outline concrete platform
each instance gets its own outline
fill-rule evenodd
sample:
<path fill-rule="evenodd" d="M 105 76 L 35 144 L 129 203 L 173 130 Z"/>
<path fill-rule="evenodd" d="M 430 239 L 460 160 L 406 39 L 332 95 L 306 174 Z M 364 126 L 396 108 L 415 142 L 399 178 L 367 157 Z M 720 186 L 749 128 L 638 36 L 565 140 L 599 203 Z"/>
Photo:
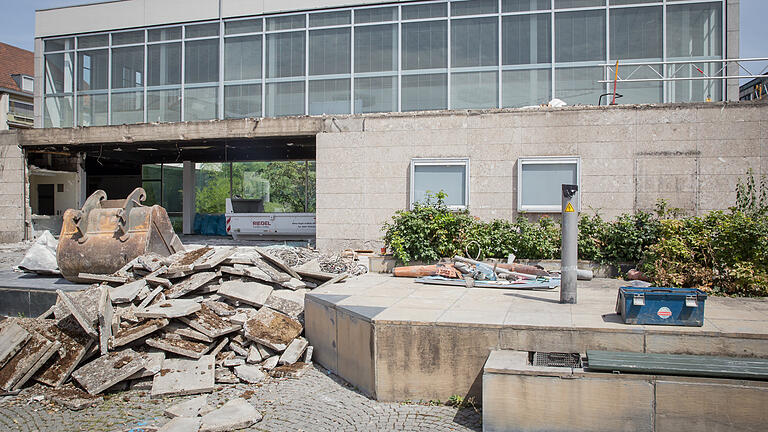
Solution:
<path fill-rule="evenodd" d="M 51 277 L 11 271 L 0 271 L 0 316 L 14 316 L 35 317 L 47 310 L 56 302 L 57 297 L 56 290 L 59 289 L 66 292 L 79 291 L 87 288 L 88 284 L 78 284 L 70 282 L 60 277 Z"/>
<path fill-rule="evenodd" d="M 500 349 L 552 352 L 585 352 L 589 349 L 657 353 L 690 354 L 768 358 L 768 302 L 760 299 L 738 299 L 710 297 L 706 303 L 704 327 L 676 327 L 624 325 L 614 311 L 618 287 L 627 283 L 619 280 L 601 279 L 579 283 L 579 303 L 575 305 L 559 305 L 559 291 L 532 291 L 430 286 L 414 283 L 412 279 L 396 278 L 386 275 L 370 274 L 346 282 L 315 290 L 306 296 L 305 305 L 306 335 L 315 349 L 314 359 L 378 401 L 447 399 L 452 395 L 481 397 L 482 370 L 490 351 Z"/>

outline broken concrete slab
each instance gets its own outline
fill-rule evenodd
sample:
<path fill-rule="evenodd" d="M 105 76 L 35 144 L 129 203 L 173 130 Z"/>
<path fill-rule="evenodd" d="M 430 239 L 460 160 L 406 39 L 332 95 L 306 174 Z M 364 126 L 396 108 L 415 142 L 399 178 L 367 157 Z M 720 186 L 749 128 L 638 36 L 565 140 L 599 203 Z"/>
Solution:
<path fill-rule="evenodd" d="M 279 352 L 284 350 L 290 342 L 301 334 L 303 327 L 301 323 L 287 315 L 273 310 L 267 307 L 262 307 L 244 326 L 244 333 L 245 337 L 253 341 L 275 350 Z"/>
<path fill-rule="evenodd" d="M 224 335 L 240 330 L 242 326 L 231 322 L 220 317 L 216 314 L 206 305 L 201 305 L 200 309 L 190 316 L 181 317 L 180 320 L 196 330 L 211 338 L 215 339 Z"/>
<path fill-rule="evenodd" d="M 223 360 L 222 365 L 225 367 L 233 367 L 240 366 L 245 364 L 245 359 L 241 357 L 236 357 L 232 358 L 228 358 Z"/>
<path fill-rule="evenodd" d="M 250 364 L 256 364 L 262 361 L 263 359 L 256 345 L 257 344 L 252 344 L 249 348 L 247 357 L 246 358 L 246 362 Z"/>
<path fill-rule="evenodd" d="M 283 287 L 294 291 L 300 289 L 307 288 L 306 284 L 302 281 L 298 279 L 294 278 L 292 278 L 289 280 L 281 283 L 282 288 Z"/>
<path fill-rule="evenodd" d="M 23 346 L 31 337 L 28 332 L 16 323 L 12 323 L 0 333 L 0 367 L 1 367 L 20 350 Z"/>
<path fill-rule="evenodd" d="M 154 338 L 145 340 L 145 345 L 168 352 L 195 359 L 199 359 L 210 349 L 209 345 L 182 339 Z"/>
<path fill-rule="evenodd" d="M 296 338 L 290 343 L 283 353 L 279 359 L 279 364 L 283 365 L 292 364 L 298 361 L 301 356 L 307 348 L 308 344 L 307 340 L 303 338 Z"/>
<path fill-rule="evenodd" d="M 277 378 L 300 378 L 309 368 L 308 363 L 298 362 L 293 364 L 280 366 L 273 369 L 269 372 L 270 376 Z"/>
<path fill-rule="evenodd" d="M 80 307 L 69 295 L 61 290 L 56 290 L 58 297 L 74 317 L 88 335 L 94 338 L 98 338 L 98 332 L 93 327 L 93 320 L 89 319 L 88 315 Z"/>
<path fill-rule="evenodd" d="M 294 270 L 303 277 L 304 277 L 324 282 L 334 278 L 339 274 L 325 272 L 321 270 L 320 264 L 318 259 L 314 259 L 299 266 L 292 267 Z"/>
<path fill-rule="evenodd" d="M 73 316 L 69 316 L 56 322 L 55 325 L 49 327 L 56 341 L 60 342 L 61 346 L 57 352 L 38 372 L 33 378 L 37 381 L 55 388 L 63 384 L 77 367 L 86 357 L 95 342 L 93 338 L 87 335 Z"/>
<path fill-rule="evenodd" d="M 235 253 L 236 249 L 235 247 L 223 247 L 215 249 L 214 253 L 206 258 L 200 263 L 195 263 L 193 269 L 196 271 L 212 269 L 221 265 L 224 261 Z"/>
<path fill-rule="evenodd" d="M 225 368 L 217 368 L 215 373 L 216 377 L 215 379 L 216 383 L 225 384 L 239 384 L 240 380 L 229 368 L 223 367 Z"/>
<path fill-rule="evenodd" d="M 98 312 L 99 342 L 100 350 L 102 355 L 107 354 L 109 346 L 109 342 L 112 336 L 112 325 L 114 311 L 108 290 L 102 289 L 99 301 Z"/>
<path fill-rule="evenodd" d="M 185 432 L 198 431 L 202 420 L 200 417 L 176 417 L 168 422 L 157 430 L 157 432 Z"/>
<path fill-rule="evenodd" d="M 205 305 L 220 317 L 225 317 L 234 315 L 237 312 L 235 308 L 225 303 L 218 301 L 207 300 L 202 303 Z"/>
<path fill-rule="evenodd" d="M 164 293 L 168 299 L 176 299 L 192 292 L 211 282 L 218 277 L 216 272 L 201 272 L 192 275 L 188 278 L 176 283 Z"/>
<path fill-rule="evenodd" d="M 170 325 L 164 329 L 163 333 L 168 337 L 171 336 L 175 336 L 182 337 L 202 342 L 208 343 L 212 343 L 213 339 L 202 333 L 196 330 L 178 322 L 175 322 Z"/>
<path fill-rule="evenodd" d="M 308 346 L 305 352 L 304 359 L 304 363 L 311 364 L 313 355 L 313 351 L 314 349 L 312 345 Z"/>
<path fill-rule="evenodd" d="M 131 380 L 138 380 L 142 378 L 152 377 L 160 371 L 162 367 L 162 364 L 165 358 L 165 353 L 161 351 L 154 351 L 152 352 L 140 353 L 147 359 L 147 363 L 143 369 L 130 377 L 128 378 Z"/>
<path fill-rule="evenodd" d="M 245 348 L 239 343 L 234 340 L 230 342 L 229 347 L 230 349 L 239 355 L 245 357 L 248 355 L 248 350 Z"/>
<path fill-rule="evenodd" d="M 238 398 L 225 403 L 222 407 L 203 416 L 200 428 L 200 432 L 225 432 L 249 427 L 262 420 L 262 416 L 252 405 L 242 398 Z"/>
<path fill-rule="evenodd" d="M 202 395 L 176 404 L 169 407 L 164 411 L 164 415 L 171 418 L 182 417 L 197 417 L 202 408 L 207 405 L 208 395 Z"/>
<path fill-rule="evenodd" d="M 247 321 L 255 316 L 258 310 L 247 305 L 247 307 L 242 306 L 237 308 L 235 315 L 229 317 L 229 321 L 234 324 L 240 325 L 244 325 Z"/>
<path fill-rule="evenodd" d="M 140 318 L 177 318 L 186 316 L 194 313 L 200 310 L 201 306 L 199 303 L 193 300 L 179 299 L 175 299 L 171 300 L 167 300 L 145 308 L 136 311 L 135 315 Z"/>
<path fill-rule="evenodd" d="M 147 288 L 147 283 L 143 278 L 135 281 L 115 287 L 109 287 L 109 295 L 112 302 L 119 304 L 132 302 L 139 294 L 142 290 Z"/>
<path fill-rule="evenodd" d="M 72 387 L 73 388 L 59 389 L 50 389 L 45 392 L 45 398 L 54 403 L 73 411 L 78 411 L 90 407 L 103 401 L 103 397 L 91 395 L 79 389 Z"/>
<path fill-rule="evenodd" d="M 112 349 L 125 345 L 148 335 L 167 326 L 170 322 L 166 319 L 152 319 L 140 323 L 140 324 L 123 329 L 113 336 L 111 344 Z"/>
<path fill-rule="evenodd" d="M 102 290 L 108 288 L 106 285 L 91 285 L 85 290 L 77 292 L 68 292 L 70 297 L 80 308 L 84 313 L 89 321 L 95 324 L 98 319 L 98 305 Z M 57 303 L 54 307 L 54 315 L 55 319 L 62 319 L 72 314 L 61 301 L 57 299 Z"/>
<path fill-rule="evenodd" d="M 98 358 L 73 372 L 72 377 L 90 394 L 98 394 L 135 374 L 145 367 L 148 363 L 148 359 L 131 349 L 127 349 L 122 351 L 109 353 Z"/>
<path fill-rule="evenodd" d="M 139 309 L 143 309 L 150 305 L 151 302 L 159 295 L 163 292 L 164 288 L 163 286 L 158 286 L 158 287 L 151 291 L 147 296 L 147 297 L 142 300 L 138 307 Z"/>
<path fill-rule="evenodd" d="M 79 273 L 77 278 L 82 282 L 87 283 L 100 283 L 104 282 L 107 283 L 124 284 L 128 282 L 128 277 L 118 276 L 104 275 L 84 273 Z"/>
<path fill-rule="evenodd" d="M 279 356 L 275 355 L 266 359 L 262 365 L 262 368 L 266 370 L 271 370 L 278 366 Z"/>
<path fill-rule="evenodd" d="M 218 355 L 223 349 L 227 344 L 230 340 L 226 337 L 222 339 L 221 339 L 217 345 L 210 351 L 209 355 L 218 356 Z"/>
<path fill-rule="evenodd" d="M 266 374 L 262 372 L 259 366 L 253 365 L 241 365 L 235 367 L 234 371 L 238 378 L 244 382 L 251 384 L 259 382 L 266 378 Z"/>
<path fill-rule="evenodd" d="M 163 368 L 154 378 L 151 394 L 153 398 L 164 396 L 189 395 L 211 392 L 215 387 L 215 371 L 214 367 L 215 359 L 213 355 L 204 355 L 199 360 L 187 359 L 172 359 L 166 358 L 163 363 Z"/>
<path fill-rule="evenodd" d="M 304 311 L 304 299 L 306 290 L 290 291 L 292 290 L 274 290 L 266 301 L 265 306 L 277 311 L 281 312 L 293 318 L 298 318 Z"/>
<path fill-rule="evenodd" d="M 273 290 L 271 286 L 257 282 L 228 281 L 221 284 L 218 293 L 221 296 L 240 301 L 244 303 L 259 307 L 264 305 Z"/>
<path fill-rule="evenodd" d="M 271 349 L 264 346 L 260 344 L 255 344 L 259 352 L 263 359 L 266 359 L 276 354 L 275 353 L 272 349 Z"/>
<path fill-rule="evenodd" d="M 283 271 L 287 273 L 294 278 L 301 280 L 301 276 L 297 273 L 290 267 L 281 260 L 270 253 L 265 249 L 259 247 L 255 247 L 256 252 L 260 254 L 263 258 Z"/>
<path fill-rule="evenodd" d="M 331 279 L 321 284 L 321 285 L 317 287 L 320 288 L 334 284 L 340 282 L 348 277 L 350 275 L 347 273 L 342 273 L 337 275 Z"/>
<path fill-rule="evenodd" d="M 49 341 L 51 346 L 39 357 L 17 381 L 12 388 L 14 390 L 20 389 L 24 384 L 36 374 L 61 347 L 61 343 L 57 341 Z"/>

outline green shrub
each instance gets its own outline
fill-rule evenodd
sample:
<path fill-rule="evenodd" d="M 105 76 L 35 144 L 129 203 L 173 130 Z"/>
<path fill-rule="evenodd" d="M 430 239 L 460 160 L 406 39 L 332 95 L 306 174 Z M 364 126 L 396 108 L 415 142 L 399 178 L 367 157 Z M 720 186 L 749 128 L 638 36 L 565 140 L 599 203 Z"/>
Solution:
<path fill-rule="evenodd" d="M 391 223 L 384 223 L 385 237 L 385 244 L 390 248 L 397 259 L 405 264 L 414 261 L 433 262 L 438 260 L 442 257 L 452 256 L 463 252 L 463 246 L 468 232 L 474 221 L 467 211 L 453 211 L 446 206 L 444 193 L 440 192 L 436 194 L 428 194 L 424 202 L 415 203 L 413 210 L 405 210 L 397 211 L 393 217 Z"/>
<path fill-rule="evenodd" d="M 578 226 L 579 230 L 578 235 L 578 251 L 580 259 L 603 262 L 604 260 L 602 251 L 608 223 L 604 221 L 600 215 L 596 213 L 594 216 L 582 215 L 579 221 Z"/>
<path fill-rule="evenodd" d="M 697 287 L 713 293 L 741 296 L 768 296 L 768 215 L 750 215 L 737 210 L 729 213 L 717 211 L 701 217 L 692 217 L 676 220 L 662 220 L 660 226 L 659 241 L 650 247 L 645 254 L 642 269 L 656 284 L 670 286 Z"/>
<path fill-rule="evenodd" d="M 612 264 L 637 262 L 641 260 L 644 253 L 649 247 L 658 241 L 659 222 L 652 214 L 640 211 L 634 214 L 623 214 L 613 221 L 606 224 L 601 241 L 601 249 L 598 261 Z"/>

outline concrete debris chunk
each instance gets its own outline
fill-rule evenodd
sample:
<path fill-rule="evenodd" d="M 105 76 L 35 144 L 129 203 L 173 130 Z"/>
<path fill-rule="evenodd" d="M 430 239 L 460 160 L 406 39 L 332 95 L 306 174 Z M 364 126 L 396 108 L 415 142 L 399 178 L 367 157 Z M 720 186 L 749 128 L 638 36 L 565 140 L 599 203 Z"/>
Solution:
<path fill-rule="evenodd" d="M 228 304 L 218 301 L 213 301 L 209 300 L 202 303 L 206 306 L 219 316 L 222 317 L 232 316 L 236 313 L 236 309 Z"/>
<path fill-rule="evenodd" d="M 77 388 L 65 388 L 61 389 L 51 389 L 46 391 L 45 398 L 56 404 L 73 411 L 78 411 L 90 407 L 103 401 L 103 397 L 91 395 Z"/>
<path fill-rule="evenodd" d="M 82 291 L 66 291 L 69 296 L 81 309 L 89 321 L 95 324 L 97 321 L 99 299 L 100 299 L 103 289 L 108 287 L 105 285 L 92 285 Z M 59 320 L 71 315 L 69 309 L 65 306 L 63 302 L 58 299 L 53 311 L 55 319 Z"/>
<path fill-rule="evenodd" d="M 295 278 L 291 278 L 290 280 L 281 283 L 281 286 L 295 291 L 296 290 L 304 288 L 307 288 L 306 284 L 300 280 Z"/>
<path fill-rule="evenodd" d="M 216 249 L 213 254 L 205 258 L 202 262 L 194 264 L 194 270 L 197 271 L 204 270 L 208 270 L 217 267 L 222 264 L 225 260 L 235 253 L 236 249 L 235 247 L 224 247 Z"/>
<path fill-rule="evenodd" d="M 128 378 L 131 380 L 138 380 L 143 378 L 152 377 L 160 371 L 162 367 L 162 364 L 165 358 L 165 353 L 161 351 L 156 351 L 154 352 L 140 353 L 147 359 L 147 363 L 143 369 L 130 377 Z"/>
<path fill-rule="evenodd" d="M 302 324 L 298 321 L 282 313 L 273 310 L 267 307 L 262 307 L 253 318 L 247 321 L 244 326 L 244 333 L 245 337 L 253 341 L 280 352 L 282 352 L 292 340 L 299 336 L 303 330 Z"/>
<path fill-rule="evenodd" d="M 274 355 L 275 353 L 274 351 L 260 344 L 256 344 L 258 350 L 263 359 L 266 359 Z"/>
<path fill-rule="evenodd" d="M 31 337 L 27 331 L 14 322 L 0 333 L 0 368 L 12 357 L 16 354 Z"/>
<path fill-rule="evenodd" d="M 89 319 L 85 311 L 82 310 L 69 295 L 61 290 L 56 290 L 58 297 L 63 303 L 88 335 L 94 338 L 98 338 L 98 332 L 93 327 L 93 320 Z"/>
<path fill-rule="evenodd" d="M 163 286 L 159 286 L 150 292 L 141 302 L 138 307 L 139 309 L 143 309 L 150 305 L 155 298 L 156 298 L 163 292 L 164 288 Z"/>
<path fill-rule="evenodd" d="M 188 417 L 176 417 L 158 429 L 157 428 L 157 432 L 185 432 L 198 431 L 202 420 L 201 418 L 197 417 L 192 418 Z"/>
<path fill-rule="evenodd" d="M 205 395 L 197 396 L 193 398 L 168 407 L 164 412 L 164 415 L 171 418 L 182 417 L 197 417 L 201 409 L 207 404 L 208 396 L 206 393 Z"/>
<path fill-rule="evenodd" d="M 312 362 L 313 352 L 314 349 L 312 345 L 308 346 L 305 352 L 304 359 L 304 363 L 310 364 Z"/>
<path fill-rule="evenodd" d="M 123 276 L 118 276 L 104 275 L 84 273 L 78 273 L 78 279 L 83 282 L 88 283 L 103 283 L 101 282 L 120 284 L 124 284 L 128 282 L 128 278 Z"/>
<path fill-rule="evenodd" d="M 220 355 L 219 354 L 227 344 L 230 340 L 226 337 L 219 341 L 219 343 L 210 351 L 209 355 L 216 356 Z"/>
<path fill-rule="evenodd" d="M 298 361 L 301 356 L 307 348 L 308 344 L 307 340 L 303 338 L 296 338 L 290 343 L 279 359 L 279 365 L 285 365 L 292 364 Z"/>
<path fill-rule="evenodd" d="M 257 344 L 252 344 L 249 349 L 248 354 L 246 358 L 246 362 L 250 364 L 256 364 L 262 361 L 262 357 L 256 345 Z"/>
<path fill-rule="evenodd" d="M 240 301 L 244 303 L 259 307 L 264 305 L 273 290 L 271 286 L 257 282 L 228 281 L 221 284 L 218 294 L 224 297 Z"/>
<path fill-rule="evenodd" d="M 229 317 L 229 321 L 234 324 L 240 325 L 244 325 L 245 323 L 256 315 L 257 311 L 256 309 L 249 307 L 238 307 L 235 315 Z"/>
<path fill-rule="evenodd" d="M 117 287 L 109 287 L 109 295 L 112 303 L 128 303 L 133 301 L 143 289 L 147 288 L 147 282 L 143 279 L 141 279 L 136 281 L 121 285 Z"/>
<path fill-rule="evenodd" d="M 230 349 L 239 355 L 245 357 L 248 355 L 248 350 L 246 349 L 238 343 L 233 340 L 233 341 L 230 342 L 229 347 Z"/>
<path fill-rule="evenodd" d="M 69 316 L 58 321 L 47 329 L 53 333 L 53 339 L 61 343 L 61 347 L 51 359 L 33 378 L 37 381 L 52 387 L 59 387 L 69 378 L 71 374 L 89 354 L 95 343 L 94 339 L 87 335 L 73 316 Z"/>
<path fill-rule="evenodd" d="M 203 416 L 200 428 L 200 432 L 226 432 L 249 427 L 262 420 L 262 416 L 252 405 L 242 398 L 238 398 L 225 403 L 222 407 Z"/>
<path fill-rule="evenodd" d="M 109 346 L 109 341 L 112 336 L 112 325 L 114 310 L 110 298 L 110 294 L 107 289 L 102 289 L 99 301 L 98 312 L 99 342 L 100 350 L 102 355 L 107 354 Z"/>
<path fill-rule="evenodd" d="M 317 287 L 320 288 L 334 284 L 340 282 L 348 277 L 350 275 L 347 273 L 342 273 L 337 275 L 329 280 L 321 284 L 321 285 Z"/>
<path fill-rule="evenodd" d="M 215 379 L 216 383 L 225 384 L 236 384 L 240 382 L 240 379 L 228 368 L 224 367 L 222 368 L 217 368 L 215 373 L 216 377 Z"/>
<path fill-rule="evenodd" d="M 131 349 L 126 349 L 122 351 L 109 353 L 100 357 L 75 371 L 72 375 L 75 380 L 90 394 L 97 394 L 128 378 L 143 369 L 148 363 L 148 359 Z"/>
<path fill-rule="evenodd" d="M 279 356 L 275 355 L 266 359 L 262 365 L 262 368 L 266 370 L 271 370 L 278 366 Z"/>
<path fill-rule="evenodd" d="M 259 247 L 255 247 L 255 250 L 266 260 L 279 268 L 283 271 L 287 273 L 294 278 L 301 280 L 301 276 L 297 273 L 280 259 L 273 255 L 265 249 Z"/>
<path fill-rule="evenodd" d="M 293 364 L 280 366 L 273 369 L 269 372 L 270 376 L 277 378 L 299 378 L 308 370 L 309 366 L 308 364 L 302 362 L 298 362 Z"/>
<path fill-rule="evenodd" d="M 290 291 L 292 290 L 274 290 L 266 301 L 265 306 L 277 311 L 281 312 L 293 318 L 298 318 L 304 311 L 304 299 L 306 290 Z"/>
<path fill-rule="evenodd" d="M 224 359 L 223 363 L 221 364 L 225 367 L 233 367 L 240 366 L 245 364 L 245 360 L 241 357 L 235 357 L 233 358 Z"/>
<path fill-rule="evenodd" d="M 151 392 L 152 397 L 187 395 L 205 393 L 213 391 L 215 384 L 215 371 L 214 367 L 215 359 L 213 355 L 204 355 L 199 360 L 175 358 L 166 358 L 163 363 L 163 367 L 159 373 L 155 375 Z"/>
<path fill-rule="evenodd" d="M 201 305 L 194 300 L 176 299 L 171 300 L 167 300 L 137 311 L 136 310 L 135 315 L 140 318 L 178 318 L 193 314 L 201 309 Z"/>
<path fill-rule="evenodd" d="M 294 270 L 303 277 L 304 277 L 324 282 L 334 278 L 339 274 L 324 272 L 321 269 L 319 259 L 316 258 L 309 261 L 304 264 L 297 266 L 293 267 Z"/>
<path fill-rule="evenodd" d="M 163 329 L 163 331 L 166 337 L 172 336 L 176 336 L 194 340 L 207 343 L 211 343 L 215 340 L 200 332 L 181 323 L 175 322 Z"/>
<path fill-rule="evenodd" d="M 111 345 L 112 349 L 123 346 L 137 340 L 163 328 L 169 324 L 168 319 L 152 319 L 130 327 L 123 329 L 114 335 Z"/>
<path fill-rule="evenodd" d="M 207 305 L 202 305 L 193 315 L 182 317 L 181 321 L 185 323 L 194 329 L 204 334 L 209 337 L 214 339 L 233 332 L 240 330 L 242 326 L 231 322 L 217 315 Z"/>
<path fill-rule="evenodd" d="M 168 352 L 195 359 L 201 358 L 205 353 L 209 351 L 210 346 L 202 343 L 181 339 L 157 338 L 152 338 L 145 341 L 146 345 Z"/>
<path fill-rule="evenodd" d="M 38 322 L 34 319 L 14 319 L 28 333 L 29 338 L 5 364 L 0 370 L 0 388 L 6 391 L 18 389 L 26 383 L 53 355 L 57 353 L 61 345 L 47 328 L 51 322 Z M 13 318 L 9 318 L 6 326 L 13 325 Z"/>
<path fill-rule="evenodd" d="M 239 379 L 246 383 L 253 384 L 262 381 L 266 376 L 266 374 L 262 372 L 259 366 L 251 365 L 239 365 L 234 368 L 235 373 Z"/>
<path fill-rule="evenodd" d="M 207 272 L 197 273 L 182 281 L 176 283 L 169 289 L 165 293 L 166 297 L 170 299 L 175 299 L 188 294 L 209 283 L 218 277 L 217 276 L 216 272 L 212 272 Z"/>

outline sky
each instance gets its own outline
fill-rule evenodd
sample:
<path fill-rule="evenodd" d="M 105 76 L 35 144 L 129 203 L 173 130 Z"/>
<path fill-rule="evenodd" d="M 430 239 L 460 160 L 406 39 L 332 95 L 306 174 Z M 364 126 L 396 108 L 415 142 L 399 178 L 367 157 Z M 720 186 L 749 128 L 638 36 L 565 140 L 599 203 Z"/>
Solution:
<path fill-rule="evenodd" d="M 29 50 L 33 50 L 34 26 L 34 10 L 42 9 L 99 2 L 94 0 L 0 0 L 0 41 Z M 768 46 L 766 42 L 768 38 L 768 27 L 765 22 L 765 18 L 768 14 L 768 0 L 740 0 L 740 9 L 741 32 L 740 39 L 740 58 L 768 57 Z M 753 63 L 747 67 L 754 73 L 759 73 L 768 63 L 764 63 L 758 66 Z"/>

